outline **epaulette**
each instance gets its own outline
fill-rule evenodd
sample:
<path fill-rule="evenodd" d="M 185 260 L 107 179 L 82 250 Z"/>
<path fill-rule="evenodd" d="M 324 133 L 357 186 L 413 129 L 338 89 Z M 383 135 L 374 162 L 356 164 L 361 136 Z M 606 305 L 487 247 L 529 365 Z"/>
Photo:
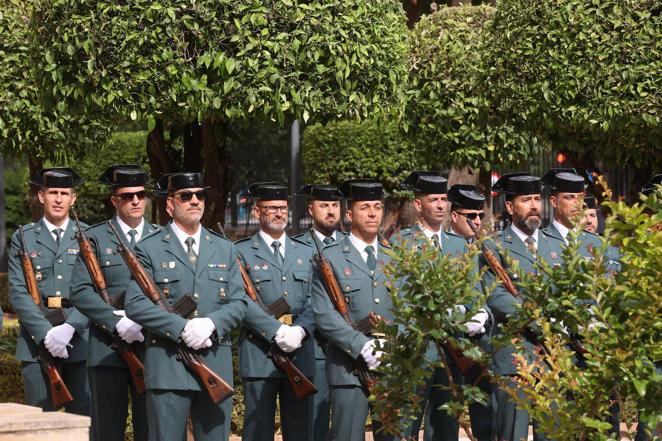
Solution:
<path fill-rule="evenodd" d="M 104 221 L 97 223 L 87 227 L 86 231 L 90 231 L 95 229 L 98 227 L 102 227 L 107 226 L 107 221 Z M 81 226 L 83 225 L 81 222 Z"/>
<path fill-rule="evenodd" d="M 214 230 L 210 229 L 206 229 L 206 232 L 213 234 L 213 235 L 228 241 L 230 241 L 227 237 L 220 233 Z"/>
<path fill-rule="evenodd" d="M 312 246 L 311 241 L 299 237 L 302 235 L 296 235 L 298 236 L 290 237 L 291 241 L 292 240 L 303 245 L 311 247 Z"/>
<path fill-rule="evenodd" d="M 28 231 L 35 228 L 36 227 L 38 223 L 32 222 L 28 224 L 25 224 L 22 226 L 24 231 Z M 18 228 L 16 230 L 18 233 Z"/>
<path fill-rule="evenodd" d="M 465 238 L 456 233 L 449 231 L 445 231 L 444 233 L 451 237 L 456 237 L 463 240 L 467 240 Z"/>
<path fill-rule="evenodd" d="M 156 230 L 150 233 L 141 238 L 140 242 L 142 242 L 147 239 L 153 237 L 162 232 L 162 229 L 154 229 Z"/>
<path fill-rule="evenodd" d="M 242 243 L 246 241 L 248 241 L 252 239 L 252 236 L 249 236 L 242 238 L 235 241 L 234 240 L 234 244 Z"/>

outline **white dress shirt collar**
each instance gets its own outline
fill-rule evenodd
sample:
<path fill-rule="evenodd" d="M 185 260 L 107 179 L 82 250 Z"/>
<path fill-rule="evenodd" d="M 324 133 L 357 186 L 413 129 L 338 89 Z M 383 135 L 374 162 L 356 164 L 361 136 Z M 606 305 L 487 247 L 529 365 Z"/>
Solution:
<path fill-rule="evenodd" d="M 144 218 L 141 218 L 139 225 L 134 228 L 132 228 L 125 223 L 118 215 L 116 218 L 117 222 L 126 238 L 127 238 L 127 242 L 131 242 L 131 236 L 127 233 L 132 229 L 136 231 L 135 240 L 136 244 L 141 239 L 144 228 Z"/>
<path fill-rule="evenodd" d="M 259 235 L 264 241 L 267 245 L 268 249 L 273 252 L 272 243 L 277 240 L 280 244 L 279 251 L 283 257 L 285 252 L 286 240 L 287 236 L 284 231 L 281 236 L 277 239 L 272 238 L 272 237 L 261 229 L 259 231 Z"/>
<path fill-rule="evenodd" d="M 529 236 L 513 224 L 511 224 L 511 228 L 524 244 L 526 245 L 526 240 Z M 531 236 L 534 240 L 537 248 L 538 242 L 538 229 L 536 229 Z"/>
<path fill-rule="evenodd" d="M 567 237 L 570 230 L 562 224 L 555 219 L 551 222 L 557 230 L 561 235 L 561 236 L 566 243 L 568 245 L 568 241 Z"/>
<path fill-rule="evenodd" d="M 437 235 L 437 238 L 439 242 L 440 245 L 441 243 L 441 235 L 442 231 L 441 227 L 438 232 L 434 232 L 428 229 L 424 226 L 421 224 L 418 225 L 428 240 L 432 241 L 432 236 Z"/>
<path fill-rule="evenodd" d="M 182 246 L 185 252 L 186 252 L 188 248 L 186 244 L 186 239 L 193 236 L 194 240 L 193 248 L 196 254 L 199 255 L 200 243 L 201 233 L 202 227 L 198 224 L 198 228 L 195 234 L 191 235 L 185 232 L 173 221 L 170 224 L 171 228 Z"/>
<path fill-rule="evenodd" d="M 375 258 L 377 258 L 379 250 L 378 241 L 378 237 L 376 237 L 372 243 L 367 243 L 360 239 L 351 232 L 348 237 L 351 243 L 359 252 L 364 261 L 367 262 L 368 253 L 365 250 L 366 247 L 370 245 L 373 246 Z"/>
<path fill-rule="evenodd" d="M 49 232 L 51 233 L 51 237 L 55 240 L 55 235 L 53 232 L 54 229 L 58 228 L 62 229 L 63 233 L 60 237 L 60 240 L 62 238 L 65 231 L 67 230 L 70 219 L 67 216 L 67 218 L 62 225 L 58 227 L 51 223 L 44 217 L 42 218 L 44 223 L 44 224 Z"/>
<path fill-rule="evenodd" d="M 318 229 L 313 228 L 313 230 L 317 237 L 322 243 L 324 240 L 327 236 L 326 236 L 317 230 Z M 331 236 L 335 243 L 337 240 L 337 234 L 336 230 L 334 230 Z"/>

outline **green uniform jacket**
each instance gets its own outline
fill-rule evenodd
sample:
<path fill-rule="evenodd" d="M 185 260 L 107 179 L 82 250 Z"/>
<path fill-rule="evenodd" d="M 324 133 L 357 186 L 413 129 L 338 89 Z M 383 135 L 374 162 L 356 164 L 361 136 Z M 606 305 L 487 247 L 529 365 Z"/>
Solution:
<path fill-rule="evenodd" d="M 602 243 L 600 236 L 585 231 L 581 231 L 578 237 L 578 240 L 581 244 L 580 251 L 585 259 L 591 259 L 593 255 L 592 252 L 593 249 L 601 249 Z M 620 271 L 620 265 L 618 249 L 616 247 L 610 246 L 607 250 L 606 263 L 607 269 L 611 271 Z M 561 234 L 552 222 L 548 226 L 542 229 L 546 233 L 565 243 Z"/>
<path fill-rule="evenodd" d="M 389 263 L 390 258 L 385 251 L 389 248 L 380 243 L 377 255 L 377 267 L 373 275 L 359 252 L 351 243 L 348 236 L 342 236 L 337 242 L 324 248 L 324 254 L 332 266 L 334 274 L 347 301 L 351 320 L 356 322 L 366 317 L 371 311 L 383 317 L 388 321 L 393 320 L 392 302 L 383 266 Z M 360 386 L 358 379 L 353 373 L 355 359 L 360 356 L 360 352 L 366 342 L 373 339 L 352 328 L 334 308 L 328 296 L 319 272 L 315 269 L 312 288 L 313 304 L 317 326 L 323 336 L 328 340 L 327 351 L 327 369 L 330 386 L 341 386 L 345 385 Z"/>
<path fill-rule="evenodd" d="M 310 287 L 312 267 L 311 262 L 313 250 L 308 244 L 287 237 L 284 253 L 284 263 L 282 267 L 278 264 L 270 246 L 257 234 L 236 242 L 236 247 L 263 304 L 267 306 L 281 298 L 285 298 L 293 315 L 293 326 L 300 326 L 306 330 L 307 335 L 300 348 L 291 353 L 292 359 L 301 372 L 308 377 L 315 376 L 314 339 L 312 338 L 315 326 L 310 296 Z M 243 378 L 279 378 L 285 376 L 266 356 L 266 342 L 271 342 L 282 323 L 267 313 L 258 305 L 249 299 L 246 316 L 240 338 L 240 369 Z"/>
<path fill-rule="evenodd" d="M 245 314 L 247 298 L 244 292 L 239 270 L 236 264 L 237 252 L 231 242 L 209 230 L 202 228 L 197 264 L 193 266 L 169 224 L 162 229 L 142 239 L 134 249 L 145 270 L 153 279 L 160 290 L 168 289 L 168 300 L 172 305 L 187 294 L 191 295 L 198 305 L 193 315 L 197 317 L 209 317 L 214 322 L 216 329 L 212 347 L 198 351 L 207 366 L 227 381 L 232 383 L 232 360 L 229 333 L 239 325 Z M 146 385 L 148 389 L 187 390 L 201 391 L 199 382 L 176 357 L 176 345 L 187 320 L 175 314 L 164 311 L 143 294 L 136 282 L 129 283 L 125 299 L 125 308 L 127 316 L 148 330 L 145 359 Z"/>
<path fill-rule="evenodd" d="M 120 318 L 112 313 L 115 309 L 123 309 L 124 302 L 123 297 L 132 277 L 130 272 L 119 252 L 117 238 L 105 221 L 89 228 L 85 232 L 90 241 L 92 248 L 101 268 L 111 299 L 120 298 L 116 308 L 107 304 L 97 293 L 81 254 L 77 259 L 71 280 L 71 300 L 77 308 L 91 320 L 89 348 L 87 359 L 87 366 L 100 366 L 125 367 L 126 365 L 111 347 L 112 341 L 110 337 L 115 331 L 115 327 Z M 140 241 L 160 228 L 145 221 Z M 144 344 L 135 342 L 131 346 L 141 358 L 144 353 Z M 119 233 L 122 231 L 115 217 L 111 220 Z M 124 241 L 124 245 L 128 246 L 128 242 Z"/>
<path fill-rule="evenodd" d="M 513 230 L 511 226 L 509 226 L 495 238 L 496 247 L 494 242 L 488 242 L 488 246 L 493 250 L 504 268 L 517 287 L 519 276 L 508 260 L 518 261 L 520 271 L 531 273 L 536 271 L 535 264 L 536 258 Z M 499 282 L 488 297 L 488 304 L 493 314 L 498 329 L 499 324 L 506 322 L 509 315 L 515 313 L 517 304 L 521 305 L 526 298 L 526 292 L 520 292 L 520 296 L 514 297 Z M 545 259 L 550 265 L 562 265 L 562 248 L 565 242 L 549 235 L 539 228 L 537 248 L 537 258 Z M 514 347 L 509 346 L 497 350 L 493 358 L 494 368 L 497 373 L 504 375 L 513 375 L 517 374 L 514 362 Z M 524 340 L 525 356 L 529 362 L 533 360 L 533 343 Z M 495 275 L 490 269 L 485 274 L 485 287 L 494 287 Z M 481 254 L 480 261 L 482 266 L 487 264 Z"/>
<path fill-rule="evenodd" d="M 74 237 L 77 228 L 70 219 L 58 247 L 52 235 L 42 221 L 24 226 L 25 245 L 31 258 L 44 306 L 49 296 L 60 296 L 67 299 L 70 294 L 70 280 L 73 267 L 80 249 Z M 16 356 L 20 361 L 33 362 L 37 360 L 38 348 L 52 326 L 34 303 L 27 290 L 19 256 L 20 246 L 19 232 L 17 230 L 12 238 L 9 262 L 10 300 L 20 320 L 20 333 L 17 344 Z M 87 351 L 87 334 L 88 318 L 74 308 L 63 308 L 67 323 L 75 328 L 76 332 L 70 343 L 73 347 L 68 349 L 69 358 L 60 360 L 64 363 L 78 362 L 86 359 Z M 88 225 L 80 224 L 84 229 Z"/>

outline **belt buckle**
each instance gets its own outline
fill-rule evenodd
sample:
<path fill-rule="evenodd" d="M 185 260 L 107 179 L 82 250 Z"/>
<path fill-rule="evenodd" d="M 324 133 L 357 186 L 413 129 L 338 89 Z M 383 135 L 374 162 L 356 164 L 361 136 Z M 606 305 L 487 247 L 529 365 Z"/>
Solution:
<path fill-rule="evenodd" d="M 292 325 L 293 321 L 293 315 L 291 314 L 285 314 L 278 318 L 278 321 L 282 323 L 282 324 L 291 325 Z"/>
<path fill-rule="evenodd" d="M 47 297 L 47 308 L 52 309 L 58 308 L 62 308 L 62 297 L 56 296 L 51 296 Z"/>
<path fill-rule="evenodd" d="M 382 338 L 386 337 L 386 334 L 381 332 L 371 332 L 371 334 L 370 335 L 375 338 Z"/>

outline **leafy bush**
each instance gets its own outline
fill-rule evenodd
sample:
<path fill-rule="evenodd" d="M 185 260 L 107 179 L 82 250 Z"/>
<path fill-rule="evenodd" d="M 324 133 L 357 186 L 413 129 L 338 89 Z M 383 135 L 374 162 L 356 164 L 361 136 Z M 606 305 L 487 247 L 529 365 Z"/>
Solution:
<path fill-rule="evenodd" d="M 579 149 L 598 149 L 602 158 L 617 164 L 624 159 L 641 164 L 657 156 L 659 165 L 662 134 L 662 105 L 659 92 L 662 85 L 662 9 L 659 0 L 602 0 L 598 1 L 568 0 L 561 2 L 518 0 L 499 1 L 489 32 L 490 39 L 485 54 L 484 88 L 496 111 L 552 138 L 559 147 Z"/>
<path fill-rule="evenodd" d="M 509 119 L 498 118 L 493 111 L 494 103 L 486 98 L 486 91 L 491 85 L 481 83 L 481 78 L 487 74 L 484 60 L 486 48 L 492 44 L 489 29 L 495 9 L 488 6 L 443 7 L 437 12 L 424 17 L 412 31 L 412 47 L 409 57 L 410 68 L 406 107 L 403 124 L 413 142 L 430 163 L 447 167 L 467 165 L 489 171 L 495 164 L 518 161 L 530 155 L 534 155 L 549 147 L 544 141 L 519 128 Z"/>
<path fill-rule="evenodd" d="M 19 330 L 19 326 L 17 320 L 6 320 L 3 325 L 3 329 L 0 333 L 0 402 L 10 402 L 23 403 L 23 388 L 20 362 L 14 357 Z"/>
<path fill-rule="evenodd" d="M 13 310 L 9 298 L 9 290 L 8 273 L 0 273 L 0 307 L 3 312 L 12 312 Z"/>

